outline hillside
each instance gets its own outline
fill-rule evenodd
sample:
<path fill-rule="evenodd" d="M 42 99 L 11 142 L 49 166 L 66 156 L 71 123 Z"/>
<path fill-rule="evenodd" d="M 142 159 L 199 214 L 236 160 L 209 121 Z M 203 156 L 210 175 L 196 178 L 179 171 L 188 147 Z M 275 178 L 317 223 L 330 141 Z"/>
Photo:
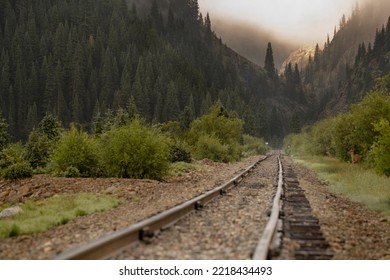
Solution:
<path fill-rule="evenodd" d="M 388 48 L 378 38 L 378 33 L 385 32 L 385 25 L 389 16 L 390 4 L 389 2 L 382 3 L 372 3 L 368 4 L 362 8 L 356 7 L 349 18 L 343 17 L 331 40 L 329 38 L 322 49 L 317 45 L 313 55 L 310 59 L 309 64 L 302 72 L 304 90 L 316 106 L 312 107 L 309 119 L 314 120 L 346 111 L 350 105 L 359 101 L 368 90 L 373 86 L 375 79 L 380 77 L 388 73 L 388 65 L 389 61 L 386 48 Z M 382 49 L 375 54 L 367 55 L 366 59 L 371 60 L 375 58 L 375 62 L 366 62 L 366 65 L 362 65 L 362 57 L 374 49 Z M 372 67 L 366 67 L 369 63 Z"/>
<path fill-rule="evenodd" d="M 290 130 L 289 120 L 296 105 L 289 99 L 285 105 L 283 85 L 278 79 L 269 79 L 263 69 L 239 55 L 224 44 L 214 33 L 209 15 L 201 16 L 197 0 L 147 1 L 104 0 L 94 1 L 54 1 L 25 2 L 2 0 L 0 4 L 1 9 L 0 26 L 1 71 L 0 90 L 1 114 L 9 124 L 11 137 L 15 140 L 25 140 L 32 130 L 47 113 L 51 113 L 59 119 L 65 128 L 74 122 L 87 130 L 92 131 L 101 117 L 113 115 L 122 110 L 128 111 L 130 115 L 136 113 L 149 122 L 179 121 L 186 117 L 190 121 L 204 114 L 214 103 L 219 102 L 229 110 L 237 113 L 245 122 L 245 132 L 270 139 L 279 139 Z"/>
<path fill-rule="evenodd" d="M 175 121 L 188 123 L 207 112 L 212 105 L 218 102 L 244 120 L 245 133 L 263 137 L 269 142 L 277 144 L 286 134 L 299 130 L 302 126 L 328 114 L 333 114 L 342 110 L 361 96 L 375 78 L 386 71 L 386 65 L 372 66 L 357 65 L 353 75 L 347 75 L 352 69 L 359 44 L 373 37 L 375 30 L 370 32 L 373 22 L 369 10 L 356 10 L 349 20 L 341 21 L 340 28 L 322 51 L 319 47 L 310 65 L 302 71 L 295 71 L 293 63 L 288 73 L 281 75 L 269 75 L 269 71 L 251 62 L 228 47 L 215 34 L 210 16 L 200 14 L 197 0 L 145 1 L 126 0 L 94 1 L 49 1 L 31 2 L 0 0 L 0 31 L 0 112 L 9 125 L 10 134 L 14 140 L 26 140 L 32 130 L 47 113 L 51 113 L 59 119 L 65 128 L 74 122 L 91 133 L 103 118 L 109 118 L 125 111 L 129 115 L 138 114 L 149 123 L 159 123 Z M 363 85 L 355 82 L 363 66 L 374 74 Z M 270 63 L 272 72 L 275 68 L 277 54 L 271 50 Z M 351 99 L 349 88 L 348 83 L 356 88 L 357 94 Z M 382 61 L 384 57 L 382 52 L 375 60 Z"/>

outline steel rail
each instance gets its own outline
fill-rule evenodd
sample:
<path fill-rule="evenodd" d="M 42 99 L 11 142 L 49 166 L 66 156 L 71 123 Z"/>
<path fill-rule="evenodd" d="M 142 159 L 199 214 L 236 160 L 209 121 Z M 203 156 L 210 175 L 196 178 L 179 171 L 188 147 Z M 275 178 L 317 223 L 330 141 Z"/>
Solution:
<path fill-rule="evenodd" d="M 190 213 L 195 210 L 200 209 L 214 198 L 225 193 L 230 189 L 236 185 L 261 162 L 270 156 L 265 156 L 247 168 L 228 182 L 221 185 L 216 188 L 190 200 L 156 215 L 139 222 L 124 229 L 108 235 L 69 251 L 57 255 L 54 259 L 59 260 L 89 260 L 106 259 L 136 242 L 152 237 L 158 231 L 167 228 Z"/>
<path fill-rule="evenodd" d="M 283 187 L 283 168 L 281 162 L 280 157 L 278 157 L 279 169 L 277 190 L 274 198 L 271 215 L 260 240 L 259 241 L 252 257 L 253 260 L 266 260 L 268 257 L 268 255 L 273 238 L 276 232 L 280 213 L 281 200 L 281 196 Z"/>

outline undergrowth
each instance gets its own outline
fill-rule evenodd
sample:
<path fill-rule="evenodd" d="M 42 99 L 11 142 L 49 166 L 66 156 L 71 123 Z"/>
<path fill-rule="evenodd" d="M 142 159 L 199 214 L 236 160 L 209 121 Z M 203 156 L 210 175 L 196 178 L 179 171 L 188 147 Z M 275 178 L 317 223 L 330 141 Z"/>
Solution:
<path fill-rule="evenodd" d="M 82 193 L 83 194 L 71 195 L 56 195 L 44 201 L 28 201 L 21 206 L 22 212 L 14 217 L 0 220 L 0 239 L 10 237 L 28 234 L 43 232 L 52 227 L 68 223 L 71 220 L 77 217 L 84 216 L 96 212 L 105 211 L 117 207 L 120 203 L 119 199 L 106 195 L 100 195 L 98 196 L 94 194 Z"/>
<path fill-rule="evenodd" d="M 342 162 L 334 158 L 322 157 L 303 157 L 295 160 L 299 163 L 317 172 L 321 181 L 326 182 L 330 190 L 345 195 L 355 201 L 363 204 L 374 210 L 381 212 L 386 216 L 390 223 L 390 178 L 378 175 L 374 170 L 366 169 L 358 165 L 354 165 Z"/>

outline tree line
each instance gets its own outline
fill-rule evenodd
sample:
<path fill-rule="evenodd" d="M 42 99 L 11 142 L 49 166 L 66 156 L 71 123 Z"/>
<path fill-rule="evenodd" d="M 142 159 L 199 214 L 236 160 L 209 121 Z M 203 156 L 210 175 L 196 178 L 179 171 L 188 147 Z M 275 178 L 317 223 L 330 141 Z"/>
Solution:
<path fill-rule="evenodd" d="M 244 134 L 243 121 L 233 112 L 226 110 L 221 104 L 212 106 L 208 113 L 190 122 L 170 122 L 152 125 L 142 119 L 136 114 L 132 116 L 123 111 L 114 115 L 104 117 L 104 125 L 93 134 L 86 132 L 76 124 L 71 124 L 69 128 L 64 128 L 56 117 L 50 114 L 46 115 L 30 134 L 26 145 L 21 142 L 11 143 L 7 132 L 8 126 L 4 119 L 0 119 L 0 178 L 13 180 L 43 173 L 63 177 L 116 177 L 120 178 L 155 179 L 160 180 L 169 174 L 171 163 L 180 162 L 190 162 L 194 159 L 209 159 L 220 162 L 230 162 L 239 160 L 244 156 L 263 154 L 268 151 L 268 147 L 263 139 Z"/>
<path fill-rule="evenodd" d="M 220 102 L 229 110 L 237 112 L 245 121 L 245 131 L 257 136 L 270 137 L 283 134 L 279 127 L 271 126 L 272 122 L 281 122 L 279 117 L 267 108 L 269 98 L 273 98 L 280 89 L 272 86 L 272 82 L 264 71 L 234 53 L 213 33 L 210 15 L 201 15 L 197 0 L 178 0 L 170 1 L 168 12 L 161 12 L 157 1 L 152 1 L 152 6 L 146 16 L 138 13 L 136 6 L 128 7 L 125 0 L 95 1 L 90 0 L 82 1 L 76 0 L 52 1 L 0 0 L 0 114 L 8 121 L 11 138 L 26 140 L 32 130 L 47 113 L 57 117 L 65 127 L 73 123 L 81 124 L 86 131 L 92 132 L 92 122 L 102 116 L 132 107 L 149 123 L 154 123 L 179 120 L 185 114 L 192 119 L 206 113 L 213 104 Z"/>

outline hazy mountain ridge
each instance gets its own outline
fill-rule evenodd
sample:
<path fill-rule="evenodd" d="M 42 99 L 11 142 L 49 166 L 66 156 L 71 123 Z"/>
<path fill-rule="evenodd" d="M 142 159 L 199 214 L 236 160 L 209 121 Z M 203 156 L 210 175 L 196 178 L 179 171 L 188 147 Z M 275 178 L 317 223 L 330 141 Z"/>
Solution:
<path fill-rule="evenodd" d="M 351 77 L 356 77 L 355 73 L 362 72 L 362 65 L 357 65 L 356 61 L 360 44 L 364 43 L 366 50 L 374 48 L 376 38 L 376 34 L 375 30 L 380 30 L 385 25 L 390 14 L 390 2 L 381 1 L 379 2 L 371 2 L 362 8 L 356 7 L 349 18 L 344 17 L 340 20 L 340 24 L 336 32 L 336 29 L 332 40 L 327 39 L 322 50 L 318 45 L 311 62 L 303 71 L 303 82 L 306 95 L 310 95 L 312 101 L 317 105 L 310 115 L 313 120 L 331 115 L 335 115 L 340 112 L 347 110 L 350 105 L 360 100 L 364 94 L 370 89 L 375 79 L 386 73 L 385 66 L 375 68 L 365 67 L 364 71 L 365 81 L 364 83 L 355 80 L 356 84 L 351 85 Z M 378 60 L 389 61 L 384 54 L 379 54 Z M 348 95 L 346 92 L 348 88 Z"/>
<path fill-rule="evenodd" d="M 297 64 L 300 70 L 306 67 L 309 62 L 310 57 L 313 58 L 315 53 L 315 47 L 311 46 L 305 46 L 307 47 L 302 47 L 299 49 L 291 53 L 283 63 L 279 72 L 283 73 L 290 62 L 293 65 Z"/>

